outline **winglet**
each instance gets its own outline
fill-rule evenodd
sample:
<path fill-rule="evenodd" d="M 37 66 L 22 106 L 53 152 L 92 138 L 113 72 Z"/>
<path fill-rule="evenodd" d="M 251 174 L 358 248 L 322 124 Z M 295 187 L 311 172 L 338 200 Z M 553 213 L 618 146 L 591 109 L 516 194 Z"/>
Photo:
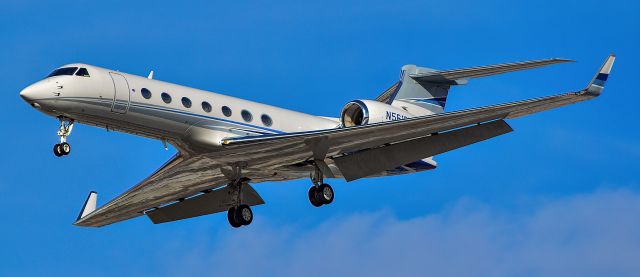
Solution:
<path fill-rule="evenodd" d="M 97 192 L 93 191 L 91 191 L 87 197 L 81 210 L 76 220 L 77 221 L 96 210 L 97 198 Z"/>
<path fill-rule="evenodd" d="M 155 71 L 151 70 L 147 78 L 149 79 L 153 79 L 154 73 L 154 72 Z"/>
<path fill-rule="evenodd" d="M 603 64 L 600 69 L 592 79 L 591 81 L 585 89 L 585 93 L 596 96 L 600 95 L 601 92 L 604 88 L 606 82 L 610 73 L 616 57 L 612 52 L 608 57 Z"/>

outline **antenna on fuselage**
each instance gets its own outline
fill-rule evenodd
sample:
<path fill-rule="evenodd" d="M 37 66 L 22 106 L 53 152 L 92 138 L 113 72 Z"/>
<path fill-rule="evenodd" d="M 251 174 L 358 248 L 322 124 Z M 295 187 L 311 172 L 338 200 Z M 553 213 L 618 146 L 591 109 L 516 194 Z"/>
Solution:
<path fill-rule="evenodd" d="M 151 70 L 147 78 L 149 79 L 153 79 L 154 73 L 153 69 L 152 72 Z"/>

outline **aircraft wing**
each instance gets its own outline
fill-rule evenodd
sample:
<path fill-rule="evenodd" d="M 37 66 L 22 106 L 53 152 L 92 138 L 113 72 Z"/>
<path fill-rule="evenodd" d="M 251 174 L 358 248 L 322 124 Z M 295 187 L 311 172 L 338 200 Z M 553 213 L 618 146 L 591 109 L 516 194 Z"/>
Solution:
<path fill-rule="evenodd" d="M 330 158 L 335 161 L 342 174 L 348 181 L 367 176 L 354 170 L 370 171 L 363 167 L 357 168 L 346 166 L 341 166 L 341 162 L 351 155 L 399 143 L 426 137 L 437 133 L 446 132 L 478 124 L 515 118 L 591 99 L 600 95 L 612 66 L 615 56 L 611 54 L 585 89 L 558 95 L 458 111 L 424 116 L 398 121 L 393 121 L 354 127 L 285 134 L 244 137 L 225 139 L 223 143 L 229 151 L 245 153 L 236 159 L 254 159 L 257 164 L 262 160 L 279 161 L 280 165 L 292 164 L 312 160 Z M 371 167 L 375 169 L 377 161 L 371 161 Z"/>
<path fill-rule="evenodd" d="M 219 188 L 227 184 L 228 180 L 220 170 L 225 166 L 204 155 L 187 155 L 178 153 L 151 175 L 136 185 L 98 209 L 95 209 L 95 199 L 93 203 L 93 211 L 87 211 L 86 202 L 80 215 L 74 225 L 92 227 L 99 227 L 147 214 L 155 224 L 217 212 L 228 209 L 230 203 L 226 202 L 226 191 Z M 251 203 L 245 203 L 251 205 L 257 205 L 265 203 L 251 187 L 247 186 L 243 193 L 250 196 Z M 184 203 L 187 209 L 176 209 L 176 203 Z M 204 197 L 193 197 L 195 195 Z"/>

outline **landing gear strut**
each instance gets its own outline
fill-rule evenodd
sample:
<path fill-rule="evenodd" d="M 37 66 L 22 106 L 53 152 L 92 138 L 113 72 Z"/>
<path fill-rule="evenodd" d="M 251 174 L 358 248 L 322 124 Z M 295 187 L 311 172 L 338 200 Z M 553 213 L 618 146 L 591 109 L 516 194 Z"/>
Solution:
<path fill-rule="evenodd" d="M 67 143 L 67 137 L 70 135 L 74 125 L 74 120 L 63 117 L 58 117 L 60 122 L 60 126 L 57 133 L 60 139 L 60 143 L 54 145 L 53 150 L 55 156 L 59 157 L 70 154 L 71 150 L 71 147 L 69 143 Z"/>
<path fill-rule="evenodd" d="M 228 211 L 228 220 L 231 226 L 235 228 L 248 225 L 252 223 L 253 219 L 253 213 L 249 205 L 242 204 L 242 188 L 246 183 L 248 179 L 240 177 L 241 175 L 241 167 L 237 165 L 232 166 L 232 173 L 231 173 L 233 181 L 228 184 L 230 194 L 232 202 L 230 207 Z"/>
<path fill-rule="evenodd" d="M 312 205 L 316 207 L 332 203 L 334 199 L 334 192 L 332 188 L 329 184 L 324 183 L 323 176 L 322 172 L 318 166 L 314 164 L 316 168 L 312 174 L 311 179 L 314 185 L 309 189 L 308 194 L 309 199 Z"/>

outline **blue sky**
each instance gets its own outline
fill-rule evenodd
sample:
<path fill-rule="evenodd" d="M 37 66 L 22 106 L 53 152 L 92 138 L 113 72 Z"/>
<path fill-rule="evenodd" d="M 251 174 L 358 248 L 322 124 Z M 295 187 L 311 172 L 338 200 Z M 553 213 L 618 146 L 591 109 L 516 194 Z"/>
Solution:
<path fill-rule="evenodd" d="M 64 275 L 68 276 L 161 275 L 289 275 L 366 274 L 374 276 L 405 275 L 598 275 L 637 276 L 640 272 L 640 179 L 640 141 L 637 78 L 640 26 L 638 1 L 401 1 L 318 1 L 314 2 L 288 1 L 179 2 L 173 1 L 66 1 L 44 2 L 8 0 L 0 11 L 0 80 L 4 145 L 0 162 L 4 169 L 0 183 L 0 245 L 0 276 Z M 535 97 L 583 88 L 610 51 L 619 55 L 603 96 L 596 100 L 511 121 L 514 133 L 436 157 L 438 170 L 401 177 L 331 182 L 337 194 L 333 205 L 313 209 L 306 198 L 309 180 L 255 185 L 268 204 L 254 208 L 256 218 L 250 228 L 230 229 L 224 213 L 156 226 L 143 217 L 96 230 L 71 226 L 88 191 L 97 190 L 102 204 L 147 176 L 173 154 L 156 141 L 79 125 L 71 136 L 74 154 L 59 160 L 51 154 L 58 122 L 31 109 L 17 96 L 20 90 L 63 63 L 84 62 L 139 75 L 155 70 L 155 78 L 319 115 L 336 116 L 347 100 L 373 98 L 396 81 L 401 65 L 410 64 L 445 69 L 551 57 L 573 58 L 579 62 L 469 81 L 469 85 L 453 88 L 447 103 L 447 111 Z"/>

